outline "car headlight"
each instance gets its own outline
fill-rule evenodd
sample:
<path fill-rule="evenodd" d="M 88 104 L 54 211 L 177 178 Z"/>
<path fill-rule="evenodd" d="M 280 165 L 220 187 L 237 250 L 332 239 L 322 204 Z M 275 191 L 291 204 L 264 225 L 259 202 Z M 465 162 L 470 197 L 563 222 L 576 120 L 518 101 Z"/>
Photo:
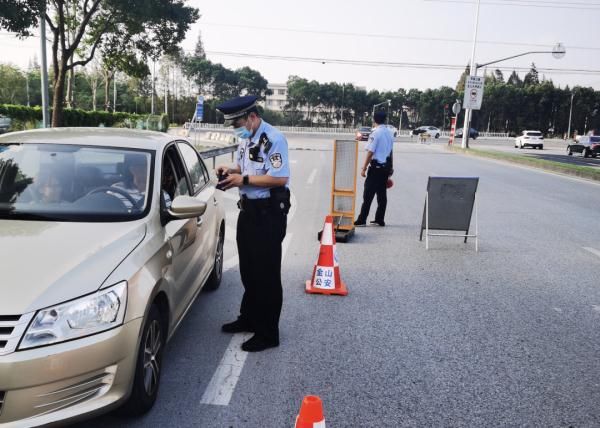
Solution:
<path fill-rule="evenodd" d="M 124 319 L 127 295 L 127 283 L 123 281 L 113 286 L 100 290 L 93 294 L 74 300 L 38 311 L 27 329 L 19 346 L 19 350 L 53 344 L 99 333 L 121 325 Z"/>

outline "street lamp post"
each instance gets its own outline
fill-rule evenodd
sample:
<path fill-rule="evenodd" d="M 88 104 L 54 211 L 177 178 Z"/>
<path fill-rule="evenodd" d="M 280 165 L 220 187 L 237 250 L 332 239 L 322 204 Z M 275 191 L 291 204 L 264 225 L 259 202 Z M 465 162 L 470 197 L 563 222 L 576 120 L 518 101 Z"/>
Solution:
<path fill-rule="evenodd" d="M 507 57 L 481 64 L 476 64 L 471 69 L 472 75 L 476 75 L 478 69 L 490 65 L 527 55 L 534 54 L 542 54 L 551 53 L 555 59 L 561 59 L 566 55 L 566 50 L 562 43 L 557 43 L 551 51 L 530 51 Z M 462 148 L 468 148 L 468 142 L 470 131 L 471 109 L 466 109 L 465 122 L 463 129 Z"/>
<path fill-rule="evenodd" d="M 475 17 L 474 32 L 472 49 L 470 65 L 470 76 L 476 76 L 477 72 L 477 68 L 475 66 L 475 60 L 476 46 L 478 30 L 478 25 L 480 10 L 480 6 L 481 0 L 477 0 L 476 14 Z M 470 129 L 471 109 L 466 109 L 463 130 L 463 134 L 461 148 L 468 148 L 468 137 Z"/>
<path fill-rule="evenodd" d="M 372 109 L 372 119 L 374 116 L 375 108 L 381 105 L 388 103 L 388 113 L 389 111 L 389 106 L 391 102 L 391 100 L 389 99 L 385 101 L 374 105 Z"/>

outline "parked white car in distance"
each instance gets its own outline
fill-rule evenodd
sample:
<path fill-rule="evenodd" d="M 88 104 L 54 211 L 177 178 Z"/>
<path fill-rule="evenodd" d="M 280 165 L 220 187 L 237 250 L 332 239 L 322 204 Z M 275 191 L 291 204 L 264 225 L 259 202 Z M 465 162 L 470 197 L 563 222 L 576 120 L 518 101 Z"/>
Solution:
<path fill-rule="evenodd" d="M 543 151 L 543 142 L 544 138 L 542 133 L 540 131 L 530 130 L 524 130 L 520 136 L 515 139 L 515 143 L 514 147 L 517 148 L 522 149 L 526 147 L 537 148 Z"/>

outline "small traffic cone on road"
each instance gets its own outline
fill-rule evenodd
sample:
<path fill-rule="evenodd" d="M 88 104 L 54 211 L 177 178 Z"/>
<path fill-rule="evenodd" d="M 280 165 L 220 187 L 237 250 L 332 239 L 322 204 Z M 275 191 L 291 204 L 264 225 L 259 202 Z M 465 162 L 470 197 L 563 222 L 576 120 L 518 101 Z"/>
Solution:
<path fill-rule="evenodd" d="M 317 261 L 313 269 L 312 279 L 306 282 L 305 290 L 307 293 L 322 294 L 331 294 L 344 296 L 348 294 L 347 288 L 340 278 L 340 274 L 335 243 L 335 236 L 333 228 L 333 216 L 326 216 L 325 222 L 321 237 L 319 256 Z"/>
<path fill-rule="evenodd" d="M 322 402 L 318 396 L 309 395 L 304 397 L 299 413 L 296 419 L 295 428 L 326 428 Z"/>

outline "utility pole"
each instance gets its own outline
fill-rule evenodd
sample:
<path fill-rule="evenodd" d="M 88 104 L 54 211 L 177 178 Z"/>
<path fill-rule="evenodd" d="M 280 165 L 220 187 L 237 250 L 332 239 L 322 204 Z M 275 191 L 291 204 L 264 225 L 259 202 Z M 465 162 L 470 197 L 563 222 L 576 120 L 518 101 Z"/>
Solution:
<path fill-rule="evenodd" d="M 154 103 L 155 91 L 155 61 L 153 58 L 153 65 L 152 80 L 152 84 L 151 103 L 151 115 L 154 115 L 155 111 Z"/>
<path fill-rule="evenodd" d="M 574 92 L 572 92 L 571 98 L 570 109 L 569 118 L 567 135 L 567 139 L 569 139 L 571 136 L 571 128 L 572 116 L 573 104 L 574 96 Z"/>
<path fill-rule="evenodd" d="M 49 104 L 48 81 L 47 67 L 46 46 L 46 24 L 45 19 L 46 11 L 45 6 L 41 13 L 40 22 L 41 59 L 41 85 L 42 105 L 43 127 L 46 128 L 49 126 Z"/>
<path fill-rule="evenodd" d="M 470 68 L 470 76 L 476 76 L 477 72 L 475 60 L 476 48 L 478 29 L 478 23 L 479 19 L 480 7 L 481 0 L 477 0 L 476 14 L 475 17 L 474 31 L 472 51 L 471 57 Z M 470 109 L 466 109 L 463 130 L 462 142 L 461 146 L 463 149 L 468 147 L 468 142 L 470 131 L 470 125 L 472 110 Z"/>
<path fill-rule="evenodd" d="M 113 74 L 113 113 L 117 112 L 116 111 L 117 101 L 117 73 L 116 70 Z"/>

